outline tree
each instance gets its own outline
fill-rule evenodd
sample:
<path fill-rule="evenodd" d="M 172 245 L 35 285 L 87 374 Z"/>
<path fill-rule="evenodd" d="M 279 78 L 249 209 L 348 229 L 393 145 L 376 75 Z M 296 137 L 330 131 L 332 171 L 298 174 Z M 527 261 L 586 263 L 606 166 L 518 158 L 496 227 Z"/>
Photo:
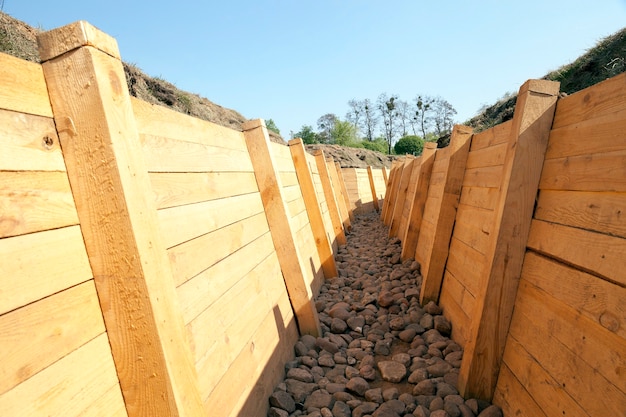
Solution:
<path fill-rule="evenodd" d="M 397 112 L 400 132 L 400 136 L 408 136 L 408 128 L 410 123 L 411 117 L 411 113 L 409 104 L 405 101 L 401 100 L 397 100 L 396 103 Z"/>
<path fill-rule="evenodd" d="M 358 130 L 360 127 L 364 111 L 363 107 L 364 107 L 363 101 L 355 100 L 357 99 L 353 99 L 348 102 L 348 106 L 350 107 L 350 111 L 346 115 L 346 119 L 353 124 L 358 135 Z"/>
<path fill-rule="evenodd" d="M 369 99 L 365 99 L 362 101 L 363 109 L 363 132 L 365 132 L 366 137 L 368 141 L 373 141 L 376 128 L 378 124 L 378 116 L 375 110 L 374 106 Z"/>
<path fill-rule="evenodd" d="M 268 119 L 266 122 L 266 127 L 267 129 L 272 131 L 279 135 L 280 135 L 280 131 L 273 120 L 274 119 Z"/>
<path fill-rule="evenodd" d="M 398 140 L 394 147 L 395 153 L 399 155 L 409 154 L 414 155 L 419 155 L 422 153 L 424 142 L 420 137 L 413 135 L 407 135 L 409 136 L 404 136 Z"/>
<path fill-rule="evenodd" d="M 434 123 L 436 136 L 441 137 L 451 133 L 454 122 L 453 118 L 457 113 L 453 106 L 448 102 L 439 96 L 433 103 L 433 117 L 432 119 Z"/>
<path fill-rule="evenodd" d="M 350 146 L 354 145 L 358 141 L 356 133 L 356 129 L 351 122 L 347 121 L 336 120 L 333 127 L 331 131 L 331 143 L 333 143 L 344 146 Z"/>
<path fill-rule="evenodd" d="M 300 131 L 295 133 L 292 137 L 295 138 L 301 138 L 304 144 L 310 144 L 319 143 L 318 134 L 313 130 L 312 126 L 308 125 L 303 125 Z"/>
<path fill-rule="evenodd" d="M 317 122 L 319 131 L 318 138 L 321 143 L 331 143 L 332 136 L 331 133 L 333 128 L 335 124 L 338 120 L 337 115 L 329 113 L 320 117 Z"/>
<path fill-rule="evenodd" d="M 431 115 L 433 104 L 435 99 L 429 96 L 424 96 L 418 95 L 415 100 L 415 111 L 413 121 L 413 126 L 414 134 L 417 134 L 415 126 L 419 129 L 424 139 L 426 137 L 427 131 L 431 121 Z"/>
<path fill-rule="evenodd" d="M 361 144 L 363 147 L 370 150 L 379 152 L 383 154 L 388 154 L 388 150 L 387 143 L 385 139 L 381 137 L 379 137 L 372 141 L 362 141 Z"/>
<path fill-rule="evenodd" d="M 397 96 L 388 97 L 386 93 L 382 93 L 378 98 L 377 103 L 377 107 L 383 120 L 383 133 L 388 146 L 388 153 L 391 154 L 393 141 L 396 131 L 396 123 L 397 115 L 396 106 Z"/>

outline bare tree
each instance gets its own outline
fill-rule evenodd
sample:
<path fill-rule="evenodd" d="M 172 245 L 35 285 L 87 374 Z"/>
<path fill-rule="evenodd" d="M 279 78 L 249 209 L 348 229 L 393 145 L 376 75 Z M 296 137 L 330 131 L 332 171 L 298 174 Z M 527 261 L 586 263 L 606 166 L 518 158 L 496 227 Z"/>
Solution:
<path fill-rule="evenodd" d="M 325 143 L 330 143 L 332 136 L 332 131 L 338 119 L 335 114 L 328 113 L 320 117 L 317 122 L 318 127 L 320 131 L 319 134 L 319 138 L 320 142 Z"/>
<path fill-rule="evenodd" d="M 378 124 L 379 119 L 374 106 L 369 99 L 365 99 L 362 101 L 363 105 L 363 130 L 365 133 L 367 140 L 372 141 L 374 140 L 374 133 Z"/>
<path fill-rule="evenodd" d="M 408 128 L 410 123 L 411 117 L 411 112 L 409 104 L 405 101 L 401 100 L 396 100 L 396 106 L 400 131 L 400 136 L 403 137 L 408 135 Z"/>
<path fill-rule="evenodd" d="M 377 100 L 377 107 L 383 120 L 383 133 L 388 146 L 388 153 L 391 154 L 393 142 L 396 132 L 396 126 L 398 114 L 396 108 L 397 96 L 388 97 L 386 93 L 382 93 Z"/>
<path fill-rule="evenodd" d="M 452 105 L 441 97 L 437 97 L 433 103 L 432 110 L 433 115 L 432 117 L 437 137 L 442 137 L 452 132 L 454 121 L 453 119 L 457 112 Z"/>
<path fill-rule="evenodd" d="M 348 106 L 350 107 L 350 111 L 346 115 L 346 120 L 353 124 L 357 132 L 360 128 L 362 119 L 364 115 L 364 111 L 363 107 L 364 107 L 363 101 L 353 99 L 348 102 Z"/>
<path fill-rule="evenodd" d="M 416 124 L 421 133 L 424 140 L 426 137 L 427 131 L 430 126 L 431 120 L 431 115 L 433 108 L 433 104 L 435 100 L 433 97 L 427 96 L 418 95 L 415 100 L 414 115 L 413 119 L 415 124 L 414 125 L 414 133 L 417 134 L 415 131 L 415 126 Z"/>

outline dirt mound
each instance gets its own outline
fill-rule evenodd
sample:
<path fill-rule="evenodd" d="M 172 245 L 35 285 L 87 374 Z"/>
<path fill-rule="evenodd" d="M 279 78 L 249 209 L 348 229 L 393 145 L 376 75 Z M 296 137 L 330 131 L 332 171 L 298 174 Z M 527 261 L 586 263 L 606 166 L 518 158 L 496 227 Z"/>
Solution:
<path fill-rule="evenodd" d="M 337 145 L 313 144 L 305 146 L 308 152 L 313 153 L 313 150 L 322 149 L 325 155 L 332 157 L 335 161 L 339 163 L 342 168 L 366 168 L 371 165 L 374 168 L 382 168 L 383 166 L 390 168 L 393 160 L 399 156 L 392 155 L 385 155 L 381 153 L 361 148 L 356 148 L 344 147 Z"/>

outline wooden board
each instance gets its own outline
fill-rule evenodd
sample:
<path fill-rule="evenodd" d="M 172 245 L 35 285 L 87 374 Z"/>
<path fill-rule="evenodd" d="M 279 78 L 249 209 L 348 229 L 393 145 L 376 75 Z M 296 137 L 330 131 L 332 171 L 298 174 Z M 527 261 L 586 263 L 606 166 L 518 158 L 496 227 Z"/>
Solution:
<path fill-rule="evenodd" d="M 537 220 L 533 220 L 528 241 L 528 247 L 536 251 L 587 271 L 591 272 L 619 285 L 626 286 L 626 277 L 624 273 L 626 269 L 626 243 L 625 239 Z"/>
<path fill-rule="evenodd" d="M 462 189 L 461 195 L 459 203 L 466 205 L 490 210 L 494 210 L 499 194 L 499 188 L 489 188 L 469 186 L 464 186 Z"/>
<path fill-rule="evenodd" d="M 463 205 L 459 205 L 457 213 L 455 228 L 453 233 L 455 237 L 483 255 L 487 253 L 492 231 L 494 219 L 494 212 L 490 210 L 481 209 L 470 206 Z"/>
<path fill-rule="evenodd" d="M 66 171 L 54 122 L 51 118 L 3 110 L 0 109 L 0 141 L 2 148 L 0 155 L 0 170 L 11 171 L 26 170 L 49 171 Z"/>
<path fill-rule="evenodd" d="M 472 151 L 468 154 L 467 165 L 467 169 L 495 166 L 501 166 L 504 162 L 507 147 L 505 143 L 499 143 L 492 146 Z"/>
<path fill-rule="evenodd" d="M 69 226 L 78 224 L 78 218 L 66 172 L 16 171 L 18 172 L 0 171 L 0 210 L 2 214 L 0 218 L 0 238 L 19 235 Z"/>
<path fill-rule="evenodd" d="M 48 92 L 41 65 L 17 58 L 4 53 L 0 53 L 0 108 L 13 111 L 48 117 L 52 117 L 52 110 L 48 96 Z"/>
<path fill-rule="evenodd" d="M 472 143 L 470 149 L 470 153 L 481 149 L 491 147 L 500 143 L 508 142 L 513 122 L 511 119 L 509 121 L 502 123 L 484 131 L 476 133 L 472 139 Z"/>
<path fill-rule="evenodd" d="M 474 298 L 479 294 L 483 284 L 484 278 L 485 259 L 484 255 L 462 241 L 456 237 L 456 227 L 455 234 L 451 239 L 449 255 L 448 261 L 446 265 L 446 270 L 450 272 L 461 280 L 465 288 L 472 294 Z"/>
<path fill-rule="evenodd" d="M 2 272 L 0 288 L 0 313 L 4 313 L 38 300 L 49 295 L 63 290 L 92 278 L 92 274 L 80 229 L 77 225 L 43 232 L 8 238 L 0 239 L 0 259 L 2 259 Z"/>
<path fill-rule="evenodd" d="M 464 176 L 463 185 L 467 187 L 476 187 L 499 188 L 501 180 L 502 170 L 502 166 L 495 166 L 483 167 L 467 169 Z"/>
<path fill-rule="evenodd" d="M 513 374 L 505 363 L 501 368 L 496 389 L 494 396 L 493 403 L 499 406 L 502 410 L 504 415 L 509 416 L 523 416 L 548 417 L 527 391 Z"/>

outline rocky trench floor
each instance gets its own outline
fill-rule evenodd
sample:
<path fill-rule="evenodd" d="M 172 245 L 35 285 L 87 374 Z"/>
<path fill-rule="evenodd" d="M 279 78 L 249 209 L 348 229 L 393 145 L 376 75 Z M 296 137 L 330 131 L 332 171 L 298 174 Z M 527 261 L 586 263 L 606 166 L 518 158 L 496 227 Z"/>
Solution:
<path fill-rule="evenodd" d="M 315 301 L 323 333 L 322 337 L 302 336 L 294 347 L 296 358 L 285 365 L 286 378 L 277 385 L 269 400 L 269 417 L 407 417 L 486 417 L 503 416 L 498 407 L 477 399 L 463 399 L 456 388 L 463 352 L 461 346 L 450 339 L 451 324 L 442 314 L 441 307 L 431 302 L 424 306 L 419 305 L 421 278 L 418 263 L 412 260 L 401 263 L 400 258 L 401 247 L 398 239 L 387 239 L 388 229 L 380 220 L 377 212 L 356 217 L 346 246 L 340 248 L 336 259 L 340 277 L 325 281 Z"/>

